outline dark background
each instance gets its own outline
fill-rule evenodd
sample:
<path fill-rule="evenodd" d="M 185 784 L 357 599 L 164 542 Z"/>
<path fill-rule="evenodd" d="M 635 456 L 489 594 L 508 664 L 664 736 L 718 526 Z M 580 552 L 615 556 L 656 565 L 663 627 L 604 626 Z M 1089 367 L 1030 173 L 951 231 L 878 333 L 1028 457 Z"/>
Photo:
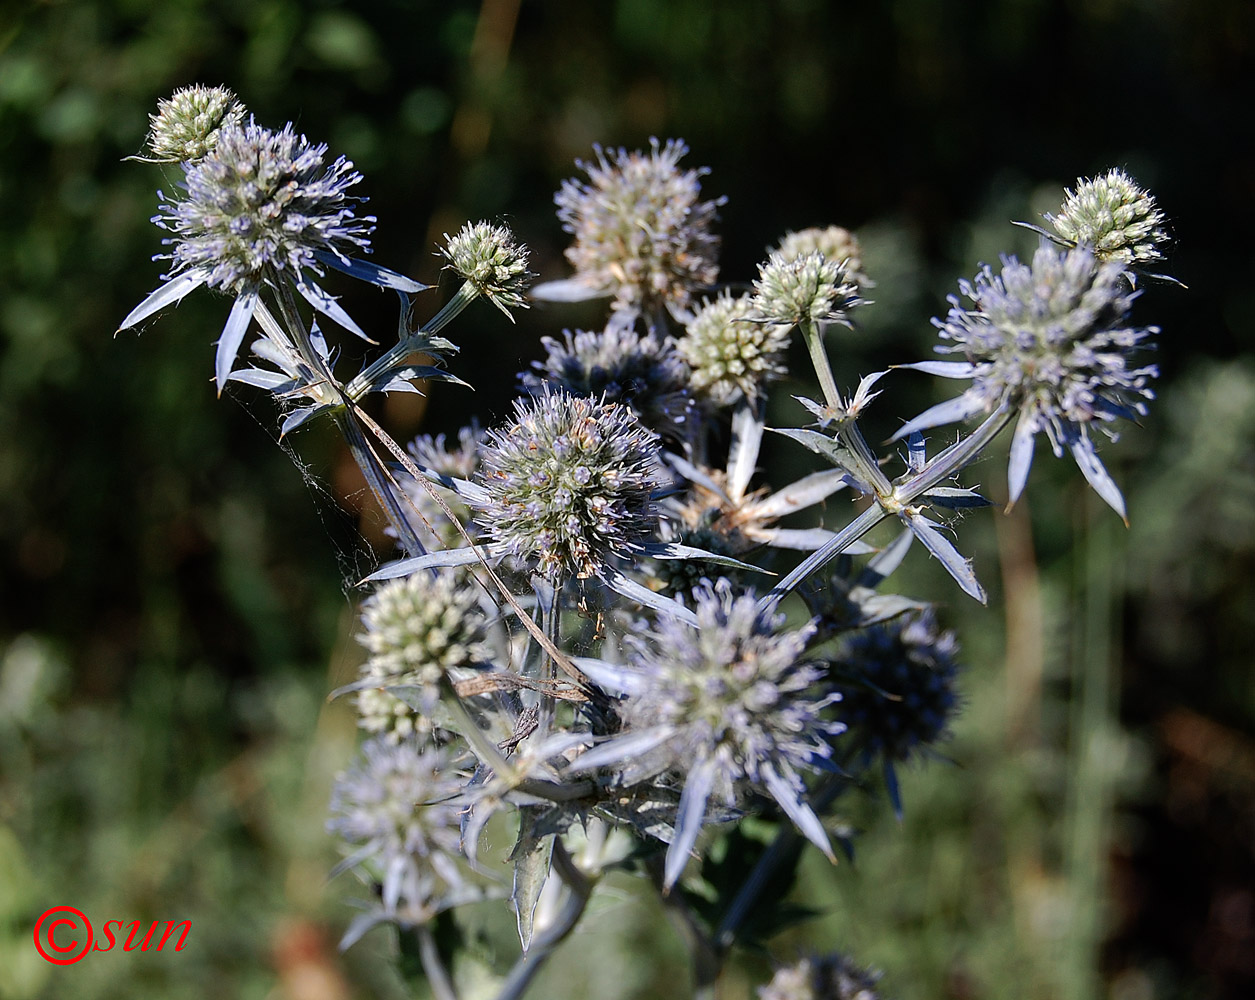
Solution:
<path fill-rule="evenodd" d="M 112 331 L 159 279 L 160 232 L 146 222 L 178 172 L 133 162 L 157 99 L 190 82 L 230 85 L 264 124 L 288 122 L 357 162 L 378 224 L 375 261 L 436 282 L 435 239 L 471 218 L 505 218 L 533 251 L 533 269 L 548 279 L 566 274 L 551 194 L 594 145 L 642 147 L 650 136 L 685 138 L 711 197 L 722 195 L 723 276 L 742 281 L 785 230 L 836 222 L 861 231 L 876 287 L 857 331 L 833 346 L 838 382 L 930 353 L 931 326 L 957 281 L 1003 251 L 1031 252 L 1033 237 L 1006 224 L 1054 209 L 1076 177 L 1122 165 L 1158 196 L 1177 241 L 1167 266 L 1189 289 L 1147 283 L 1136 319 L 1159 326 L 1160 405 L 1105 456 L 1129 499 L 1131 530 L 1094 506 L 1073 467 L 1040 454 L 1029 499 L 1014 514 L 971 517 L 961 532 L 992 595 L 989 609 L 971 607 L 920 558 L 903 586 L 941 600 L 968 653 L 967 711 L 942 762 L 906 775 L 904 824 L 869 806 L 857 865 L 807 879 L 824 919 L 773 947 L 776 957 L 836 947 L 884 968 L 887 997 L 1241 998 L 1255 992 L 1255 369 L 1252 346 L 1255 175 L 1250 124 L 1255 7 L 1241 0 L 776 2 L 675 0 L 298 3 L 285 0 L 174 4 L 87 1 L 7 4 L 0 13 L 0 960 L 3 997 L 335 997 L 397 994 L 383 935 L 340 958 L 332 946 L 351 912 L 323 882 L 334 856 L 321 831 L 329 776 L 349 759 L 353 723 L 322 696 L 353 673 L 351 584 L 370 563 L 379 525 L 355 514 L 360 489 L 333 442 L 314 429 L 297 437 L 300 470 L 274 441 L 273 413 L 242 392 L 214 400 L 210 360 L 227 302 L 198 294 L 136 335 Z M 517 371 L 539 355 L 539 336 L 598 321 L 594 312 L 532 309 L 514 325 L 478 306 L 449 331 L 465 351 L 452 365 L 477 391 L 437 386 L 427 403 L 381 410 L 399 438 L 505 414 Z M 570 948 L 538 995 L 577 995 L 585 974 L 602 996 L 662 996 L 685 975 L 682 956 L 656 937 L 657 914 L 637 899 L 593 920 L 590 949 Z M 62 903 L 125 919 L 194 919 L 193 947 L 184 955 L 106 955 L 60 970 L 35 957 L 29 931 L 44 908 Z M 886 432 L 933 397 L 924 377 L 899 374 L 869 419 Z M 396 323 L 390 297 L 346 286 L 346 306 L 370 330 Z M 728 982 L 731 997 L 766 979 L 765 958 L 750 956 Z M 1002 467 L 991 461 L 977 471 L 997 497 Z"/>

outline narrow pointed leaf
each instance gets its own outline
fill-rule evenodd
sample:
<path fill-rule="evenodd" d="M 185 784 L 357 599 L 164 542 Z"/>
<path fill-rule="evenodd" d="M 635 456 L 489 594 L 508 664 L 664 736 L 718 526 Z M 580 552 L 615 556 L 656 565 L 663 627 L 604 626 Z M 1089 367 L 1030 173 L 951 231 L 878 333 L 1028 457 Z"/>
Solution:
<path fill-rule="evenodd" d="M 1128 523 L 1124 501 L 1120 490 L 1097 455 L 1092 442 L 1088 437 L 1082 436 L 1070 444 L 1070 449 L 1076 462 L 1086 479 L 1098 494 L 1124 521 Z"/>
<path fill-rule="evenodd" d="M 791 529 L 777 528 L 747 530 L 747 536 L 754 540 L 779 549 L 803 552 L 814 552 L 836 538 L 836 533 L 822 528 Z M 860 541 L 849 543 L 843 554 L 854 555 L 865 555 L 877 551 L 875 547 Z"/>
<path fill-rule="evenodd" d="M 936 557 L 964 591 L 983 604 L 987 602 L 985 592 L 976 577 L 969 562 L 940 531 L 938 525 L 919 514 L 905 514 L 904 520 L 932 555 Z"/>
<path fill-rule="evenodd" d="M 229 376 L 229 381 L 237 381 L 270 391 L 278 395 L 282 395 L 298 387 L 300 383 L 287 374 L 254 368 L 232 371 Z"/>
<path fill-rule="evenodd" d="M 648 543 L 642 546 L 644 554 L 661 560 L 695 560 L 768 575 L 774 575 L 769 571 L 726 555 L 722 555 L 697 547 L 685 545 L 679 542 L 664 542 Z"/>
<path fill-rule="evenodd" d="M 590 657 L 571 657 L 571 661 L 600 687 L 609 693 L 620 695 L 638 695 L 647 685 L 647 678 L 638 671 L 621 664 L 614 664 L 604 660 Z"/>
<path fill-rule="evenodd" d="M 535 910 L 545 883 L 550 874 L 554 834 L 535 837 L 535 819 L 532 810 L 524 808 L 518 838 L 513 853 L 514 869 L 511 901 L 515 907 L 517 927 L 522 949 L 525 954 L 531 946 Z"/>
<path fill-rule="evenodd" d="M 218 342 L 215 365 L 217 386 L 220 395 L 225 386 L 241 345 L 246 334 L 258 302 L 258 295 L 256 291 L 245 291 L 236 298 Z"/>
<path fill-rule="evenodd" d="M 280 438 L 284 437 L 304 424 L 322 408 L 311 406 L 306 406 L 292 411 L 285 416 L 280 428 Z"/>
<path fill-rule="evenodd" d="M 956 487 L 935 487 L 921 495 L 921 498 L 929 501 L 935 505 L 951 509 L 961 509 L 980 508 L 992 505 L 990 501 L 971 489 Z"/>
<path fill-rule="evenodd" d="M 981 412 L 984 408 L 984 403 L 974 396 L 964 394 L 935 405 L 909 421 L 890 438 L 891 442 L 898 440 L 914 432 L 955 422 L 963 421 Z"/>
<path fill-rule="evenodd" d="M 683 477 L 689 481 L 706 489 L 725 502 L 730 506 L 735 506 L 727 491 L 705 472 L 682 457 L 672 453 L 664 453 L 663 457 L 664 461 Z"/>
<path fill-rule="evenodd" d="M 958 379 L 971 378 L 976 369 L 975 365 L 969 362 L 959 362 L 934 360 L 893 366 L 897 368 L 915 370 L 941 377 Z"/>
<path fill-rule="evenodd" d="M 1022 494 L 1027 482 L 1033 459 L 1035 439 L 1033 422 L 1027 413 L 1022 413 L 1014 431 L 1009 451 L 1008 478 L 1009 504 L 1014 504 Z"/>
<path fill-rule="evenodd" d="M 338 946 L 340 951 L 345 951 L 358 941 L 370 930 L 379 924 L 391 922 L 390 916 L 382 911 L 375 910 L 367 913 L 360 914 L 353 918 L 340 941 Z"/>
<path fill-rule="evenodd" d="M 653 591 L 618 571 L 611 570 L 603 578 L 603 582 L 617 593 L 661 613 L 666 614 L 686 624 L 697 627 L 697 618 L 693 612 L 677 601 L 662 594 Z"/>
<path fill-rule="evenodd" d="M 861 538 L 888 515 L 879 505 L 873 505 L 864 511 L 821 548 L 810 554 L 768 593 L 759 602 L 758 606 L 761 611 L 770 611 L 805 579 L 822 568 L 841 553 L 845 548 Z"/>
<path fill-rule="evenodd" d="M 714 758 L 705 758 L 690 769 L 677 810 L 674 837 L 667 851 L 664 869 L 664 889 L 668 889 L 675 884 L 684 868 L 703 824 L 708 799 L 714 783 L 717 764 Z"/>
<path fill-rule="evenodd" d="M 734 413 L 732 423 L 732 437 L 727 468 L 728 474 L 728 492 L 735 497 L 743 497 L 756 469 L 764 427 L 757 413 L 758 406 L 743 402 Z"/>
<path fill-rule="evenodd" d="M 921 432 L 915 431 L 908 436 L 908 468 L 913 474 L 922 471 L 926 464 L 925 439 Z"/>
<path fill-rule="evenodd" d="M 912 543 L 915 536 L 910 530 L 904 530 L 891 543 L 869 561 L 857 579 L 857 585 L 873 589 L 896 570 L 902 562 Z"/>
<path fill-rule="evenodd" d="M 529 297 L 538 301 L 565 302 L 570 303 L 608 297 L 611 293 L 608 289 L 597 288 L 582 280 L 573 278 L 543 282 L 532 287 L 529 292 Z"/>
<path fill-rule="evenodd" d="M 325 252 L 317 252 L 314 256 L 319 262 L 356 278 L 383 288 L 390 288 L 399 292 L 414 293 L 426 290 L 430 287 L 396 272 L 364 260 L 344 258 Z"/>
<path fill-rule="evenodd" d="M 422 570 L 437 568 L 446 568 L 467 565 L 479 561 L 475 551 L 468 547 L 430 552 L 419 556 L 387 563 L 359 582 L 366 583 L 411 575 Z"/>
<path fill-rule="evenodd" d="M 779 490 L 763 500 L 750 506 L 749 510 L 754 518 L 775 519 L 815 504 L 847 486 L 849 482 L 848 474 L 842 469 L 826 470 L 808 475 L 790 485 Z"/>
<path fill-rule="evenodd" d="M 669 727 L 657 728 L 615 737 L 578 756 L 568 769 L 566 773 L 577 773 L 604 767 L 613 767 L 626 761 L 638 761 L 673 736 L 675 732 Z"/>
<path fill-rule="evenodd" d="M 789 782 L 772 767 L 768 766 L 761 770 L 767 789 L 801 833 L 824 853 L 835 864 L 835 858 L 826 832 L 821 822 L 810 806 L 801 799 L 798 788 Z"/>
<path fill-rule="evenodd" d="M 881 391 L 869 392 L 872 386 L 888 373 L 888 370 L 872 373 L 862 378 L 851 401 L 851 409 L 857 411 L 866 407 Z"/>
<path fill-rule="evenodd" d="M 368 336 L 338 303 L 336 299 L 315 283 L 301 281 L 296 286 L 301 295 L 318 311 L 340 326 L 371 344 L 378 343 Z"/>
<path fill-rule="evenodd" d="M 127 315 L 118 329 L 119 332 L 130 328 L 167 306 L 176 303 L 192 291 L 206 283 L 208 272 L 199 269 L 186 272 L 171 278 L 151 293 Z"/>

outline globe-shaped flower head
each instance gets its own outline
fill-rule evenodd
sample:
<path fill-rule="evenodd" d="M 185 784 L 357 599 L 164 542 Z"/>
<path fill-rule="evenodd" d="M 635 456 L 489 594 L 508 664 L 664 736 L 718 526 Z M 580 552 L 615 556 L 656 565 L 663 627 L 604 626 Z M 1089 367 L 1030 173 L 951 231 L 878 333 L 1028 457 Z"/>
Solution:
<path fill-rule="evenodd" d="M 842 696 L 837 714 L 849 728 L 849 738 L 859 743 L 869 756 L 878 755 L 892 761 L 905 761 L 914 753 L 939 741 L 960 705 L 955 685 L 957 644 L 952 632 L 939 630 L 930 610 L 905 616 L 888 624 L 852 631 L 840 656 L 841 679 L 836 682 Z"/>
<path fill-rule="evenodd" d="M 707 581 L 693 592 L 697 629 L 668 616 L 660 619 L 653 635 L 638 643 L 627 667 L 587 665 L 588 672 L 601 687 L 628 695 L 619 708 L 624 734 L 576 759 L 583 768 L 626 762 L 647 777 L 649 761 L 685 772 L 686 778 L 665 869 L 668 886 L 678 878 L 713 796 L 732 807 L 746 790 L 769 794 L 809 839 L 831 856 L 828 840 L 816 815 L 805 802 L 801 776 L 830 754 L 830 739 L 844 728 L 824 711 L 838 696 L 822 687 L 823 670 L 804 657 L 814 626 L 783 632 L 783 617 L 760 611 L 753 593 L 734 594 L 727 580 L 712 585 Z"/>
<path fill-rule="evenodd" d="M 1165 217 L 1152 196 L 1122 170 L 1114 168 L 1101 176 L 1091 179 L 1079 178 L 1075 192 L 1067 188 L 1065 200 L 1057 215 L 1047 213 L 1044 217 L 1054 228 L 1063 242 L 1070 246 L 1089 245 L 1099 260 L 1135 265 L 1161 260 L 1164 256 L 1159 246 L 1168 242 L 1169 236 L 1162 226 Z"/>
<path fill-rule="evenodd" d="M 136 157 L 147 162 L 194 162 L 203 158 L 214 149 L 221 129 L 239 126 L 246 111 L 233 92 L 224 87 L 206 87 L 200 84 L 178 90 L 169 98 L 158 100 L 158 112 L 150 116 L 149 134 L 146 142 L 152 157 Z"/>
<path fill-rule="evenodd" d="M 484 222 L 468 223 L 453 237 L 446 236 L 446 245 L 441 252 L 449 262 L 448 267 L 457 273 L 479 294 L 483 295 L 512 320 L 511 308 L 528 308 L 524 296 L 532 275 L 527 269 L 529 253 L 526 247 L 518 244 L 509 228 Z"/>
<path fill-rule="evenodd" d="M 652 334 L 642 337 L 633 329 L 613 325 L 603 331 L 565 331 L 562 340 L 546 336 L 542 341 L 548 353 L 543 362 L 533 362 L 534 372 L 522 373 L 519 381 L 526 392 L 537 393 L 546 384 L 577 395 L 600 397 L 607 401 L 626 404 L 653 432 L 682 438 L 694 402 L 689 391 L 690 373 L 673 340 Z"/>
<path fill-rule="evenodd" d="M 970 305 L 951 295 L 948 316 L 932 320 L 944 342 L 937 351 L 965 355 L 964 362 L 925 362 L 912 366 L 948 377 L 972 379 L 972 384 L 962 395 L 925 411 L 898 431 L 896 437 L 1005 407 L 1019 414 L 1010 452 L 1009 491 L 1012 502 L 1020 496 L 1029 475 L 1035 434 L 1044 432 L 1058 457 L 1068 448 L 1088 481 L 1108 504 L 1124 517 L 1123 497 L 1097 456 L 1092 434 L 1095 426 L 1114 439 L 1113 421 L 1146 413 L 1145 401 L 1154 397 L 1148 382 L 1158 374 L 1155 366 L 1138 366 L 1132 359 L 1158 329 L 1129 326 L 1128 313 L 1134 296 L 1120 261 L 1099 262 L 1086 246 L 1066 250 L 1043 244 L 1029 266 L 1012 257 L 1005 258 L 999 275 L 987 266 L 971 282 L 961 281 L 960 290 Z"/>
<path fill-rule="evenodd" d="M 654 139 L 649 153 L 596 149 L 596 163 L 577 162 L 589 177 L 589 184 L 569 178 L 554 197 L 564 229 L 575 237 L 565 254 L 577 273 L 572 282 L 584 286 L 591 295 L 614 295 L 614 308 L 647 311 L 661 304 L 683 313 L 695 289 L 712 285 L 717 280 L 719 239 L 711 228 L 722 200 L 700 201 L 700 177 L 706 170 L 681 170 L 677 164 L 688 151 L 683 141 L 669 140 L 662 146 Z"/>
<path fill-rule="evenodd" d="M 697 392 L 718 406 L 731 405 L 743 399 L 753 403 L 761 399 L 768 384 L 786 374 L 785 353 L 789 345 L 790 329 L 785 326 L 757 322 L 751 319 L 751 299 L 747 296 L 735 297 L 725 293 L 703 305 L 686 325 L 686 332 L 679 342 L 679 351 L 692 370 L 692 385 Z"/>
<path fill-rule="evenodd" d="M 474 666 L 486 657 L 485 636 L 486 622 L 472 587 L 466 586 L 455 571 L 444 570 L 433 576 L 427 570 L 382 584 L 362 605 L 362 629 L 357 638 L 370 654 L 361 671 L 361 679 L 378 684 L 358 691 L 359 724 L 369 731 L 382 732 L 394 742 L 414 732 L 430 733 L 433 713 L 441 694 L 440 686 L 443 676 Z M 410 688 L 412 705 L 386 689 L 392 685 Z"/>
<path fill-rule="evenodd" d="M 754 282 L 755 295 L 752 301 L 752 315 L 760 321 L 791 327 L 801 323 L 824 322 L 848 323 L 848 311 L 862 303 L 855 284 L 842 261 L 828 258 L 817 250 L 790 259 L 774 251 L 759 269 L 759 279 Z"/>
<path fill-rule="evenodd" d="M 791 231 L 781 240 L 776 252 L 786 260 L 793 260 L 818 251 L 827 259 L 842 265 L 849 279 L 861 287 L 869 287 L 874 284 L 862 270 L 863 254 L 861 243 L 855 234 L 843 227 L 833 225 L 824 228 L 812 227 L 797 231 Z"/>
<path fill-rule="evenodd" d="M 397 744 L 372 739 L 362 745 L 360 760 L 354 768 L 338 776 L 332 792 L 328 832 L 340 836 L 354 849 L 353 862 L 367 865 L 382 886 L 383 915 L 410 924 L 424 923 L 452 901 L 449 896 L 464 884 L 456 858 L 460 854 L 462 806 L 456 798 L 462 788 L 444 750 L 431 747 L 423 749 L 408 741 Z"/>
<path fill-rule="evenodd" d="M 551 580 L 602 576 L 617 557 L 632 557 L 658 525 L 653 496 L 666 482 L 660 470 L 656 439 L 625 406 L 545 388 L 535 397 L 515 401 L 515 419 L 505 427 L 491 431 L 482 456 L 482 481 L 487 494 L 476 517 L 496 553 L 522 558 Z"/>
<path fill-rule="evenodd" d="M 276 133 L 251 121 L 242 127 L 221 129 L 212 153 L 186 168 L 185 197 L 163 204 L 159 224 L 171 231 L 173 273 L 196 273 L 210 286 L 236 295 L 257 289 L 266 277 L 288 271 L 299 282 L 307 272 L 322 273 L 316 255 L 344 256 L 344 251 L 366 248 L 374 219 L 356 217 L 348 190 L 362 179 L 344 156 L 326 165 L 327 145 L 310 143 L 289 125 Z"/>
<path fill-rule="evenodd" d="M 215 371 L 219 392 L 225 386 L 265 285 L 290 280 L 317 310 L 348 329 L 365 336 L 349 316 L 315 281 L 325 264 L 379 286 L 412 293 L 425 287 L 403 276 L 348 255 L 357 250 L 368 250 L 374 218 L 356 216 L 348 190 L 362 179 L 343 156 L 327 165 L 325 145 L 314 145 L 295 133 L 290 123 L 277 133 L 249 121 L 243 126 L 228 124 L 215 131 L 212 149 L 200 159 L 184 162 L 183 196 L 162 203 L 153 223 L 173 234 L 165 240 L 173 266 L 161 286 L 130 312 L 118 329 L 128 329 L 205 284 L 236 297 L 218 344 Z"/>

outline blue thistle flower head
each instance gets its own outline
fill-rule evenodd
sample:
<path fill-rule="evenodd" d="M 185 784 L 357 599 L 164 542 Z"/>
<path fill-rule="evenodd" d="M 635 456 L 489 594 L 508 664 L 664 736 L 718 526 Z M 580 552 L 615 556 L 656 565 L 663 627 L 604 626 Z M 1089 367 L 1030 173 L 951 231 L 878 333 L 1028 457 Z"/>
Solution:
<path fill-rule="evenodd" d="M 307 271 L 322 274 L 317 255 L 328 254 L 340 258 L 368 248 L 374 218 L 356 216 L 353 205 L 359 200 L 348 193 L 362 178 L 345 157 L 326 163 L 327 145 L 311 143 L 288 124 L 278 133 L 250 121 L 246 125 L 220 129 L 214 149 L 200 161 L 185 164 L 184 197 L 163 204 L 155 223 L 171 232 L 172 275 L 187 271 L 202 274 L 206 285 L 237 295 L 257 288 L 269 276 L 286 271 L 299 283 Z"/>
<path fill-rule="evenodd" d="M 618 709 L 626 736 L 619 737 L 635 768 L 645 759 L 662 757 L 652 772 L 669 767 L 684 773 L 684 787 L 665 868 L 667 886 L 675 882 L 695 841 L 713 796 L 733 806 L 741 793 L 752 791 L 768 793 L 809 839 L 831 856 L 828 839 L 818 818 L 806 802 L 802 773 L 813 771 L 830 753 L 830 741 L 844 728 L 824 711 L 838 696 L 822 685 L 824 669 L 805 657 L 815 626 L 783 631 L 783 616 L 761 611 L 752 592 L 735 594 L 727 580 L 705 581 L 692 592 L 697 629 L 668 616 L 661 617 L 652 633 L 634 641 L 630 662 L 617 679 L 627 696 Z M 586 754 L 586 763 L 616 761 L 615 740 Z"/>
<path fill-rule="evenodd" d="M 948 364 L 938 362 L 909 365 L 949 377 L 972 379 L 972 384 L 961 396 L 927 410 L 899 430 L 896 437 L 1008 406 L 1020 413 L 1011 446 L 1009 481 L 1011 501 L 1018 498 L 1027 482 L 1035 435 L 1044 433 L 1058 457 L 1068 448 L 1088 481 L 1108 504 L 1124 517 L 1123 497 L 1096 455 L 1093 429 L 1115 439 L 1114 422 L 1146 414 L 1146 402 L 1155 397 L 1149 381 L 1158 375 L 1156 366 L 1136 364 L 1135 358 L 1159 328 L 1131 326 L 1127 318 L 1135 295 L 1121 261 L 1100 262 L 1086 245 L 1065 250 L 1045 244 L 1037 250 L 1030 265 L 1008 256 L 998 274 L 986 265 L 972 282 L 959 282 L 963 299 L 951 295 L 948 316 L 933 321 L 943 342 L 937 351 L 962 354 L 967 361 Z"/>
<path fill-rule="evenodd" d="M 939 630 L 932 610 L 905 615 L 889 624 L 856 630 L 847 639 L 838 665 L 843 677 L 835 682 L 841 696 L 837 715 L 849 729 L 849 738 L 858 741 L 870 757 L 878 755 L 890 761 L 902 761 L 941 739 L 961 703 L 956 689 L 957 643 L 952 632 Z"/>
<path fill-rule="evenodd" d="M 387 915 L 402 922 L 415 924 L 427 921 L 441 909 L 444 897 L 464 884 L 458 861 L 461 840 L 462 782 L 455 774 L 446 751 L 432 746 L 422 748 L 408 740 L 396 743 L 376 738 L 363 743 L 357 765 L 337 777 L 331 799 L 328 832 L 342 838 L 353 850 L 352 863 L 366 866 L 381 884 L 383 909 Z"/>
<path fill-rule="evenodd" d="M 643 337 L 630 328 L 612 325 L 602 332 L 564 331 L 562 341 L 547 336 L 541 341 L 547 351 L 546 359 L 531 364 L 534 371 L 520 374 L 522 390 L 535 394 L 546 384 L 576 395 L 599 397 L 608 402 L 625 404 L 655 433 L 680 437 L 693 407 L 693 400 L 689 391 L 690 373 L 673 340 L 652 334 Z"/>
<path fill-rule="evenodd" d="M 503 428 L 490 431 L 482 453 L 482 482 L 487 494 L 476 517 L 494 552 L 524 560 L 549 579 L 601 577 L 619 557 L 633 555 L 656 532 L 658 517 L 653 495 L 667 483 L 659 463 L 657 439 L 626 406 L 545 387 L 539 395 L 516 401 L 514 420 Z"/>
<path fill-rule="evenodd" d="M 719 238 L 711 229 L 723 200 L 700 201 L 702 169 L 681 170 L 678 163 L 689 150 L 683 141 L 672 139 L 661 145 L 653 138 L 649 152 L 595 148 L 596 163 L 577 161 L 590 183 L 568 178 L 554 197 L 564 229 L 575 237 L 565 255 L 576 271 L 575 281 L 585 285 L 591 294 L 614 295 L 614 308 L 646 311 L 659 304 L 681 312 L 689 305 L 693 292 L 717 281 Z"/>

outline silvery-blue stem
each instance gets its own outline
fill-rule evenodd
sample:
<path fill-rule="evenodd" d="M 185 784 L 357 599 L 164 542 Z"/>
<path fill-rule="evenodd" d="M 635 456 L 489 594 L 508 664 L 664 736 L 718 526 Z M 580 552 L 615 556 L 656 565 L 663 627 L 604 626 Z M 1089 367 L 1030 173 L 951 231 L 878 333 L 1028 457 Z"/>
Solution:
<path fill-rule="evenodd" d="M 345 390 L 350 399 L 357 401 L 366 393 L 380 375 L 391 368 L 403 364 L 408 357 L 442 329 L 479 296 L 478 290 L 470 283 L 466 281 L 438 313 L 411 336 L 403 338 L 348 383 Z"/>
<path fill-rule="evenodd" d="M 958 474 L 961 470 L 977 458 L 981 452 L 1014 417 L 1016 411 L 1006 403 L 988 416 L 983 423 L 970 434 L 934 457 L 919 474 L 898 486 L 894 492 L 894 499 L 900 504 L 904 505 Z"/>

